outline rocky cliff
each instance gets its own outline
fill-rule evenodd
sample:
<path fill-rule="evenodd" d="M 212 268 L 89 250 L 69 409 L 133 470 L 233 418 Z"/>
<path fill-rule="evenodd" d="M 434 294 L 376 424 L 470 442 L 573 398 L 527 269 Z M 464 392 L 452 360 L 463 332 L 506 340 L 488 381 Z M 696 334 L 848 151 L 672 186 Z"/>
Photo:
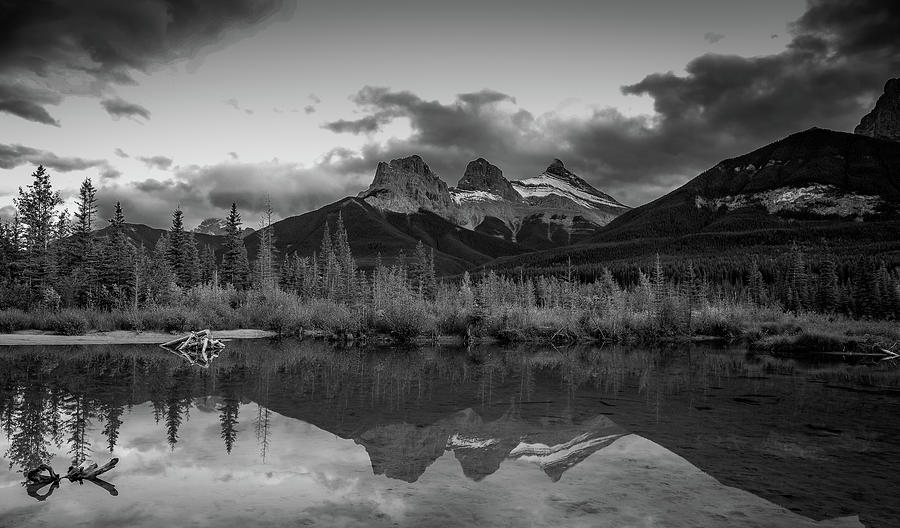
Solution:
<path fill-rule="evenodd" d="M 854 133 L 881 139 L 900 141 L 900 78 L 894 78 L 887 81 L 883 94 L 879 97 L 873 110 L 863 117 L 859 125 L 855 128 Z"/>

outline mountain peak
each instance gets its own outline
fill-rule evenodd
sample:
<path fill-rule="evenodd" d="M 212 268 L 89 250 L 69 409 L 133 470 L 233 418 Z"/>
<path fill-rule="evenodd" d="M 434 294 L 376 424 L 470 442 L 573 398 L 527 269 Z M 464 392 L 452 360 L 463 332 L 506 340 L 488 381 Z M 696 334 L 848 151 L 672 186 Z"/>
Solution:
<path fill-rule="evenodd" d="M 394 159 L 388 163 L 380 162 L 377 166 L 373 181 L 368 190 L 358 196 L 376 208 L 398 212 L 413 213 L 423 208 L 446 216 L 455 205 L 451 197 L 446 183 L 433 173 L 425 161 L 418 155 L 412 155 L 407 157 Z"/>
<path fill-rule="evenodd" d="M 419 156 L 419 155 L 415 154 L 407 157 L 394 159 L 390 161 L 390 166 L 404 171 L 414 173 L 423 176 L 435 176 L 425 161 Z"/>
<path fill-rule="evenodd" d="M 549 171 L 552 169 L 561 169 L 565 170 L 565 167 L 562 161 L 558 158 L 554 158 L 553 162 L 549 165 L 547 170 Z"/>
<path fill-rule="evenodd" d="M 464 175 L 458 183 L 457 188 L 462 190 L 481 191 L 489 192 L 497 195 L 507 200 L 518 202 L 522 201 L 520 194 L 514 189 L 509 181 L 504 177 L 501 169 L 481 157 L 468 163 Z"/>
<path fill-rule="evenodd" d="M 892 78 L 886 82 L 883 93 L 878 99 L 874 108 L 863 117 L 859 125 L 855 128 L 854 133 L 876 138 L 896 141 L 900 141 L 900 78 Z"/>

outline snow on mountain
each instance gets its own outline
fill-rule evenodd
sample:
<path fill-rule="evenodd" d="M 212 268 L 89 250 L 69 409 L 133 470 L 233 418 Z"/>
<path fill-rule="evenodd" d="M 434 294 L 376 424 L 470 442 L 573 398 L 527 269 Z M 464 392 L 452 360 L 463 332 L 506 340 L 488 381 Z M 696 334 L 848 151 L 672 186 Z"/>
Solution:
<path fill-rule="evenodd" d="M 194 230 L 195 233 L 221 236 L 226 234 L 227 221 L 225 219 L 217 218 L 207 218 L 202 221 Z M 243 227 L 241 236 L 245 237 L 249 234 L 253 233 L 255 230 L 249 227 Z"/>
<path fill-rule="evenodd" d="M 770 213 L 791 212 L 805 212 L 824 216 L 859 217 L 874 214 L 884 200 L 879 196 L 847 193 L 833 185 L 813 184 L 808 186 L 798 187 L 782 187 L 763 192 L 740 194 L 711 199 L 697 195 L 695 201 L 697 208 L 708 207 L 715 209 L 722 207 L 733 210 L 745 207 L 762 206 Z"/>
<path fill-rule="evenodd" d="M 545 198 L 552 195 L 560 196 L 568 199 L 583 207 L 589 208 L 618 209 L 623 212 L 628 208 L 610 196 L 597 190 L 585 181 L 564 167 L 563 163 L 557 158 L 543 173 L 536 177 L 511 182 L 513 188 L 529 202 L 534 202 L 536 198 Z"/>
<path fill-rule="evenodd" d="M 459 433 L 455 433 L 447 440 L 446 449 L 481 449 L 491 446 L 500 442 L 500 440 L 493 438 L 484 439 L 463 435 Z"/>
<path fill-rule="evenodd" d="M 474 202 L 499 201 L 504 200 L 501 196 L 487 191 L 475 190 L 464 190 L 455 188 L 450 190 L 451 197 L 457 205 L 461 205 L 465 203 Z"/>

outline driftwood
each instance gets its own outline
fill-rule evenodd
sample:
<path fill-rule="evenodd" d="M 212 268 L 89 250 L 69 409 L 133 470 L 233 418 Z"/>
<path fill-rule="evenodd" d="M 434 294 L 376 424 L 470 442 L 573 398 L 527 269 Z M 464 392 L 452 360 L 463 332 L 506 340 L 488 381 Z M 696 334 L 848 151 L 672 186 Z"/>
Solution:
<path fill-rule="evenodd" d="M 44 485 L 51 482 L 58 482 L 61 478 L 48 464 L 41 464 L 37 467 L 25 472 L 26 484 L 30 485 L 35 484 L 39 484 Z M 48 472 L 48 474 L 44 474 L 44 470 Z"/>
<path fill-rule="evenodd" d="M 213 339 L 209 329 L 196 332 L 192 332 L 185 336 L 183 336 L 160 345 L 161 347 L 182 357 L 192 364 L 200 366 L 207 369 L 212 359 L 218 356 L 218 352 L 224 349 L 225 345 L 221 340 Z"/>
<path fill-rule="evenodd" d="M 95 463 L 88 465 L 84 463 L 79 467 L 70 466 L 65 477 L 72 481 L 79 481 L 87 479 L 95 479 L 100 475 L 114 468 L 118 462 L 119 458 L 113 458 L 103 466 L 99 466 Z"/>
<path fill-rule="evenodd" d="M 28 495 L 39 501 L 44 501 L 58 488 L 62 478 L 66 478 L 71 482 L 77 482 L 81 483 L 86 480 L 104 489 L 114 496 L 118 495 L 116 488 L 110 483 L 98 478 L 102 474 L 114 468 L 118 462 L 118 458 L 114 458 L 102 466 L 99 466 L 95 463 L 89 465 L 83 464 L 77 467 L 70 466 L 65 476 L 55 473 L 51 466 L 42 464 L 24 473 L 25 479 L 24 485 Z M 44 493 L 40 492 L 46 485 L 51 485 Z"/>

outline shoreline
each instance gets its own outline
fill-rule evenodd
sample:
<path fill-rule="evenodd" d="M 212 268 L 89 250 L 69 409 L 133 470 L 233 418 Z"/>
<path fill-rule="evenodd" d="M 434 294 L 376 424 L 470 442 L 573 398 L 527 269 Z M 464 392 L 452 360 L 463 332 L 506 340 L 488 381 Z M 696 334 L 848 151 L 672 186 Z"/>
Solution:
<path fill-rule="evenodd" d="M 114 331 L 104 331 L 72 336 L 30 331 L 24 331 L 7 334 L 0 334 L 0 346 L 49 346 L 84 345 L 141 344 L 150 344 L 157 345 L 170 340 L 174 337 L 185 333 L 172 333 L 153 331 L 138 332 L 127 330 L 116 330 Z M 214 336 L 218 339 L 257 339 L 278 337 L 277 333 L 272 331 L 252 329 L 214 330 Z"/>

